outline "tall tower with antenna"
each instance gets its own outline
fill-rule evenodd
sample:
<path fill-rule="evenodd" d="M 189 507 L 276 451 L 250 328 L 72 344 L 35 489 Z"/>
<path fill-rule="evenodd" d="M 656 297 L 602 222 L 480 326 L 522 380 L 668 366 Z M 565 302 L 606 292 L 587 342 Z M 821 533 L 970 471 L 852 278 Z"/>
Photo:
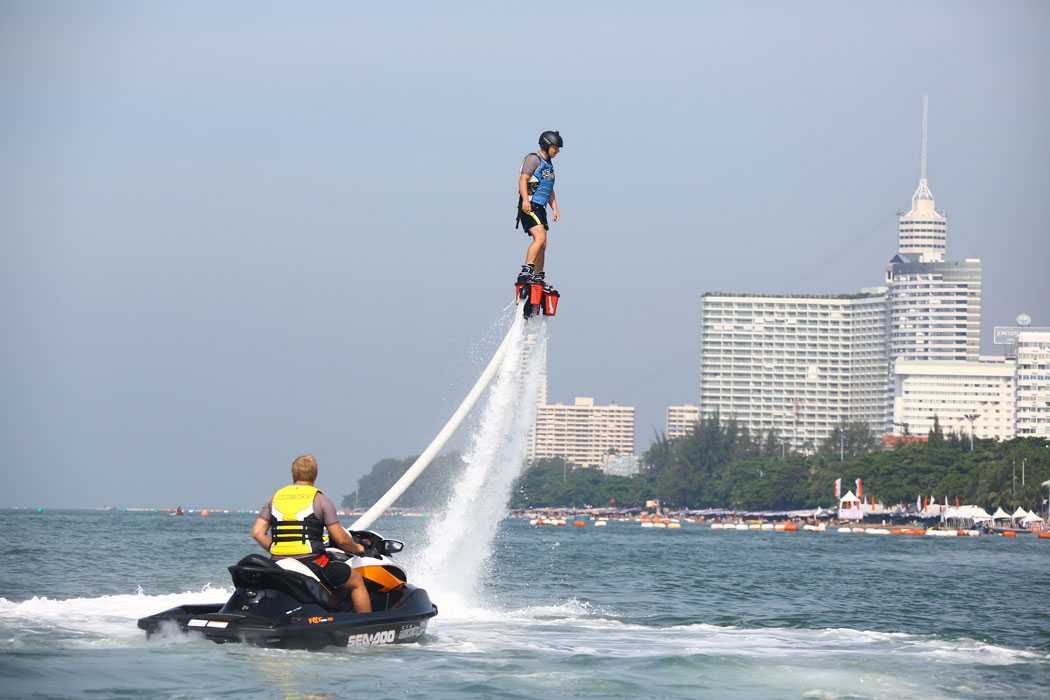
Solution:
<path fill-rule="evenodd" d="M 918 186 L 913 195 L 911 209 L 898 218 L 898 254 L 917 256 L 920 262 L 944 262 L 947 248 L 947 220 L 944 214 L 936 210 L 934 198 L 928 186 L 927 171 L 928 139 L 928 97 L 924 96 L 923 105 L 920 168 L 920 177 Z"/>
<path fill-rule="evenodd" d="M 919 184 L 913 196 L 911 210 L 898 218 L 898 252 L 887 265 L 886 276 L 890 306 L 889 353 L 891 360 L 924 361 L 975 361 L 979 360 L 982 286 L 982 271 L 980 258 L 967 258 L 961 261 L 946 260 L 947 221 L 943 213 L 937 211 L 927 178 L 928 120 L 928 100 L 924 96 Z"/>

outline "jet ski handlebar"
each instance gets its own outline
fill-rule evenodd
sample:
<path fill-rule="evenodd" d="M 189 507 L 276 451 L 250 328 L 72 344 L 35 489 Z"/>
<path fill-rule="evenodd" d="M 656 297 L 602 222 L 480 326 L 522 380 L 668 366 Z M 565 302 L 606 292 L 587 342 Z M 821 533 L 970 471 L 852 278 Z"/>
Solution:
<path fill-rule="evenodd" d="M 405 544 L 399 540 L 385 539 L 376 533 L 366 530 L 352 530 L 348 533 L 356 542 L 364 546 L 365 550 L 362 556 L 390 556 L 403 550 Z"/>

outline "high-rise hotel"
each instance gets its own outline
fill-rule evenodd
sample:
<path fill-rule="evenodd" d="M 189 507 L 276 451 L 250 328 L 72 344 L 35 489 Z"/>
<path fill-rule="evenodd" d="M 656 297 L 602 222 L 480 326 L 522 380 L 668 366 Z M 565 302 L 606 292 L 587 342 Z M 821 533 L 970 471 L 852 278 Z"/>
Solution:
<path fill-rule="evenodd" d="M 889 337 L 895 433 L 925 434 L 937 419 L 944 430 L 1000 439 L 1010 439 L 1014 433 L 1014 406 L 1015 366 L 1004 358 L 980 357 L 980 333 L 982 292 L 981 259 L 947 260 L 947 216 L 937 210 L 927 179 L 927 103 L 924 97 L 919 184 L 912 197 L 911 209 L 898 218 L 898 251 L 886 268 L 886 283 L 889 290 L 891 321 Z"/>
<path fill-rule="evenodd" d="M 703 295 L 701 309 L 700 407 L 705 416 L 717 413 L 724 419 L 734 418 L 754 435 L 765 436 L 772 432 L 794 450 L 813 451 L 842 423 L 864 422 L 878 435 L 890 427 L 887 376 L 888 359 L 886 337 L 888 310 L 886 289 L 880 287 L 853 294 L 805 295 L 775 295 L 709 292 Z"/>

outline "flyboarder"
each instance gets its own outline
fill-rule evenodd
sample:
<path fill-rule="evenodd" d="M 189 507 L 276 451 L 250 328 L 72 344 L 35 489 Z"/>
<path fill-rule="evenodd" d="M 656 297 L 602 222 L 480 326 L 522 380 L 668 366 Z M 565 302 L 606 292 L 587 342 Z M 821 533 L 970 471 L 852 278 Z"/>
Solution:
<path fill-rule="evenodd" d="M 558 131 L 545 131 L 539 136 L 539 153 L 530 153 L 525 157 L 518 180 L 519 195 L 516 225 L 520 224 L 532 239 L 527 251 L 525 262 L 515 283 L 519 285 L 543 285 L 545 290 L 550 288 L 545 279 L 545 252 L 549 228 L 546 208 L 550 206 L 552 222 L 558 222 L 560 217 L 557 198 L 554 191 L 555 177 L 552 161 L 563 146 L 563 140 Z"/>

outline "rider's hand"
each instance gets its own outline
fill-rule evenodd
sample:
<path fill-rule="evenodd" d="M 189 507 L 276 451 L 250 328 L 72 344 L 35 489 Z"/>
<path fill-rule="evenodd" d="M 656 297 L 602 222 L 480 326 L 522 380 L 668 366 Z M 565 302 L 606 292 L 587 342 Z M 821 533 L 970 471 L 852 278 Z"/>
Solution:
<path fill-rule="evenodd" d="M 527 199 L 524 199 L 522 203 L 522 210 L 526 212 L 531 212 L 531 201 Z"/>
<path fill-rule="evenodd" d="M 558 222 L 560 218 L 560 214 L 558 210 L 553 208 L 552 213 L 552 221 L 554 222 Z"/>

